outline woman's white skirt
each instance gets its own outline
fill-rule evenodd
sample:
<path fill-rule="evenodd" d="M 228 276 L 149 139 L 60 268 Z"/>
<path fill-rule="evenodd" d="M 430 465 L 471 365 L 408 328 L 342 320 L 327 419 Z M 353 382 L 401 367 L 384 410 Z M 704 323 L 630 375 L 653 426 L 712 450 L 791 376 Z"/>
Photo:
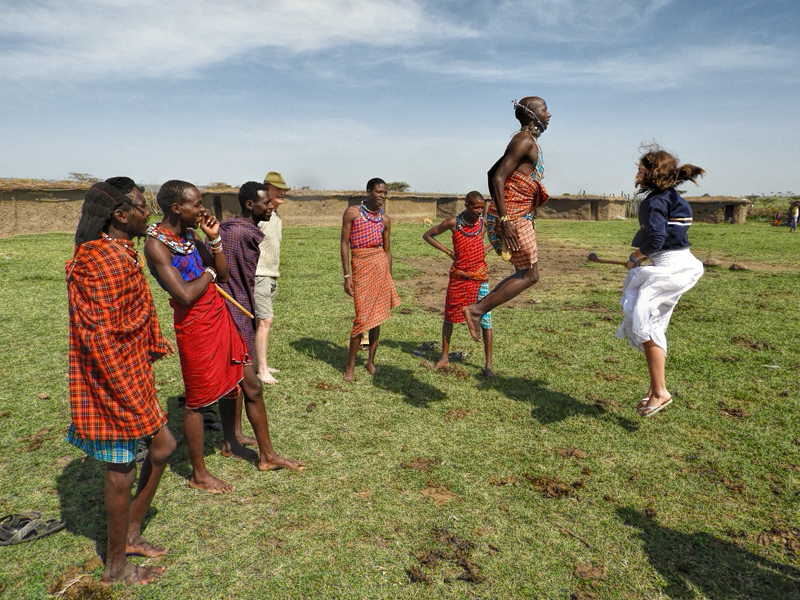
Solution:
<path fill-rule="evenodd" d="M 697 283 L 704 271 L 702 262 L 693 256 L 689 249 L 661 251 L 651 256 L 654 265 L 631 268 L 623 284 L 621 302 L 623 313 L 623 321 L 616 334 L 619 339 L 628 338 L 631 347 L 644 351 L 643 343 L 651 339 L 667 353 L 667 342 L 665 333 L 675 306 L 682 295 Z"/>

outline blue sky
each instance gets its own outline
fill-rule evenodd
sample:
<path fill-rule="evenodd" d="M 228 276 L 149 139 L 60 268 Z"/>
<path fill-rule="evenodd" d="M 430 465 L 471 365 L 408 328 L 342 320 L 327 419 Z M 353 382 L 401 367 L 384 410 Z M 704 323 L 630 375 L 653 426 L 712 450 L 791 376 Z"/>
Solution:
<path fill-rule="evenodd" d="M 451 0 L 226 0 L 25 1 L 0 0 L 0 120 L 4 136 L 0 157 L 0 177 L 61 178 L 75 170 L 103 177 L 124 174 L 148 184 L 178 178 L 200 183 L 223 181 L 237 185 L 278 169 L 291 185 L 327 189 L 361 189 L 370 177 L 407 181 L 418 192 L 486 191 L 486 173 L 516 129 L 511 100 L 532 94 L 544 97 L 553 116 L 541 140 L 547 173 L 545 183 L 551 193 L 632 193 L 639 144 L 653 139 L 709 173 L 693 193 L 738 194 L 800 191 L 800 4 L 794 0 L 753 1 L 621 0 L 522 0 L 459 2 Z"/>

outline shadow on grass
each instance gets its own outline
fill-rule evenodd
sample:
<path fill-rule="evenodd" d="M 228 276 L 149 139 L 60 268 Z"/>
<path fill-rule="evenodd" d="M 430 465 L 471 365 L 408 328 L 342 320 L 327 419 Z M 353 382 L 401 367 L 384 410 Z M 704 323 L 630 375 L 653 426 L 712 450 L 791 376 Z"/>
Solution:
<path fill-rule="evenodd" d="M 564 420 L 572 416 L 581 414 L 597 418 L 609 418 L 624 429 L 630 432 L 637 431 L 639 427 L 638 423 L 627 418 L 619 416 L 613 413 L 608 413 L 593 405 L 588 405 L 569 395 L 553 391 L 547 387 L 547 382 L 542 380 L 533 380 L 520 377 L 508 377 L 499 375 L 493 378 L 480 380 L 479 389 L 492 389 L 498 391 L 510 399 L 531 404 L 531 416 L 543 424 L 553 423 Z"/>
<path fill-rule="evenodd" d="M 400 394 L 404 397 L 404 401 L 413 406 L 425 408 L 430 402 L 444 399 L 447 395 L 436 387 L 419 380 L 410 369 L 405 369 L 386 364 L 377 364 L 379 372 L 372 380 L 373 385 L 394 393 Z M 347 348 L 334 344 L 328 340 L 322 340 L 306 337 L 291 342 L 292 348 L 305 355 L 326 362 L 338 371 L 343 369 L 347 361 Z M 357 368 L 365 363 L 360 356 L 356 361 Z M 362 378 L 370 376 L 364 372 L 358 375 Z"/>
<path fill-rule="evenodd" d="M 642 513 L 631 507 L 619 507 L 617 513 L 625 524 L 640 530 L 638 534 L 651 564 L 668 582 L 664 594 L 676 599 L 693 599 L 698 596 L 691 586 L 699 589 L 704 596 L 713 600 L 731 599 L 758 600 L 766 598 L 800 598 L 800 569 L 772 561 L 731 543 L 702 532 L 689 534 L 662 527 Z"/>
<path fill-rule="evenodd" d="M 105 508 L 105 496 L 106 464 L 88 457 L 84 459 L 76 459 L 66 466 L 56 479 L 56 488 L 60 497 L 61 513 L 60 518 L 66 522 L 66 530 L 71 533 L 85 537 L 94 541 L 97 554 L 104 558 L 107 547 L 107 522 Z M 158 514 L 158 509 L 150 505 L 143 521 L 143 532 L 151 519 Z M 137 471 L 141 469 L 141 465 L 137 465 Z M 136 490 L 137 480 L 132 491 Z"/>

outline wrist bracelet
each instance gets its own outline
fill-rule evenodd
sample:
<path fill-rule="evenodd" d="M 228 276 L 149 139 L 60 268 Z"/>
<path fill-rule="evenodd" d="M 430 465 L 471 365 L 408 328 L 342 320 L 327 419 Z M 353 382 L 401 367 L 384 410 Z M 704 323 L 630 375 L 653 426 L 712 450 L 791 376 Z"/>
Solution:
<path fill-rule="evenodd" d="M 222 242 L 222 240 L 221 236 L 217 236 L 215 239 L 211 240 L 207 240 L 210 245 L 214 245 L 218 244 Z"/>
<path fill-rule="evenodd" d="M 344 277 L 345 279 L 350 278 L 353 276 L 350 274 L 345 274 Z"/>
<path fill-rule="evenodd" d="M 212 283 L 216 282 L 217 276 L 216 270 L 211 267 L 206 267 L 205 272 L 207 272 L 211 274 L 212 278 Z"/>
<path fill-rule="evenodd" d="M 503 215 L 505 216 L 500 217 L 499 222 L 503 223 L 508 221 L 510 220 L 508 215 Z"/>
<path fill-rule="evenodd" d="M 211 250 L 212 254 L 215 254 L 220 253 L 223 251 L 223 247 L 221 243 L 220 244 L 211 246 Z"/>
<path fill-rule="evenodd" d="M 638 265 L 640 261 L 635 258 L 633 253 L 631 253 L 629 257 L 629 261 L 632 262 L 633 262 Z"/>

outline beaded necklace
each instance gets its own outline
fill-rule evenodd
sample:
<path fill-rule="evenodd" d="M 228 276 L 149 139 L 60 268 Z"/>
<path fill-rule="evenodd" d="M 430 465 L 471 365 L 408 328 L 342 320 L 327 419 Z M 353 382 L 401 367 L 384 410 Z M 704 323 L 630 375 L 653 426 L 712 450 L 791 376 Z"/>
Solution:
<path fill-rule="evenodd" d="M 483 234 L 484 228 L 484 221 L 483 217 L 479 217 L 476 221 L 471 224 L 466 222 L 463 211 L 457 217 L 456 229 L 464 235 L 468 237 L 474 237 Z M 467 231 L 465 227 L 472 227 L 476 224 L 480 225 L 477 231 L 471 232 Z"/>
<path fill-rule="evenodd" d="M 184 241 L 172 232 L 160 227 L 161 223 L 156 223 L 147 228 L 147 236 L 157 239 L 163 243 L 174 253 L 184 255 L 192 254 L 195 250 L 195 238 L 194 233 L 191 229 L 187 229 L 186 234 L 186 241 Z"/>
<path fill-rule="evenodd" d="M 128 240 L 116 240 L 104 232 L 101 232 L 101 237 L 104 241 L 111 242 L 113 247 L 117 248 L 121 252 L 130 259 L 142 270 L 144 261 L 140 253 L 136 250 L 132 241 Z"/>
<path fill-rule="evenodd" d="M 372 211 L 368 209 L 362 200 L 360 207 L 360 213 L 362 217 L 369 221 L 374 223 L 378 223 L 382 222 L 384 211 L 381 207 L 376 211 Z M 377 215 L 377 218 L 374 217 Z"/>

